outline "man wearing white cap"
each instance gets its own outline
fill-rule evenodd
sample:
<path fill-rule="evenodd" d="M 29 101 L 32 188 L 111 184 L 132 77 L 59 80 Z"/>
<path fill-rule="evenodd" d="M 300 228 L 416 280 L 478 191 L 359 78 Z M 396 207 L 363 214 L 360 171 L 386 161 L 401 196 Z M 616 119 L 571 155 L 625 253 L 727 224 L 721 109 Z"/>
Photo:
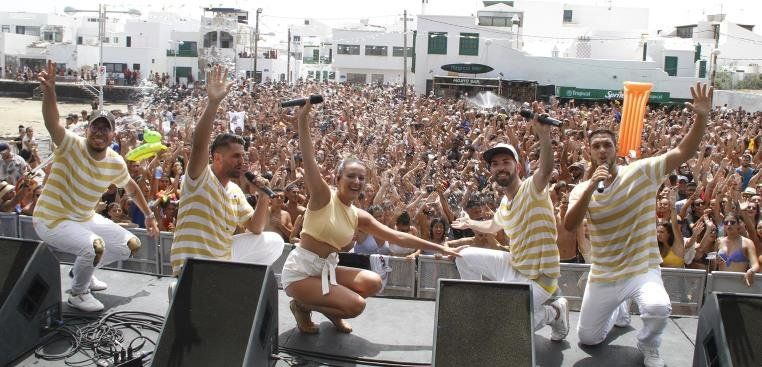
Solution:
<path fill-rule="evenodd" d="M 498 144 L 483 153 L 483 158 L 488 164 L 493 179 L 504 188 L 505 195 L 492 220 L 476 221 L 464 216 L 453 222 L 452 227 L 458 229 L 469 229 L 485 233 L 495 233 L 503 229 L 509 238 L 510 252 L 471 247 L 461 251 L 461 257 L 455 260 L 462 279 L 501 281 L 506 282 L 530 282 L 533 295 L 534 329 L 538 330 L 547 324 L 552 328 L 551 339 L 557 341 L 565 338 L 569 330 L 568 306 L 566 299 L 560 298 L 548 305 L 544 305 L 558 288 L 557 280 L 560 276 L 559 253 L 556 242 L 557 234 L 553 207 L 548 189 L 548 184 L 554 164 L 550 133 L 550 126 L 541 124 L 536 119 L 531 126 L 539 138 L 541 147 L 538 170 L 523 181 L 519 178 L 519 156 L 515 148 L 508 144 Z"/>
<path fill-rule="evenodd" d="M 55 94 L 55 64 L 49 62 L 46 71 L 41 72 L 38 78 L 43 92 L 42 110 L 46 128 L 57 147 L 50 174 L 33 213 L 33 225 L 40 238 L 58 251 L 76 255 L 72 272 L 73 280 L 68 304 L 85 312 L 101 311 L 105 306 L 89 292 L 106 289 L 107 285 L 93 276 L 95 267 L 126 259 L 137 251 L 141 245 L 138 238 L 120 226 L 98 214 L 94 210 L 102 195 L 111 184 L 125 188 L 126 195 L 134 195 L 135 202 L 146 216 L 146 227 L 150 235 L 158 234 L 156 222 L 138 185 L 130 178 L 123 157 L 109 148 L 114 136 L 114 117 L 106 111 L 94 111 L 84 138 L 76 135 L 61 124 Z"/>

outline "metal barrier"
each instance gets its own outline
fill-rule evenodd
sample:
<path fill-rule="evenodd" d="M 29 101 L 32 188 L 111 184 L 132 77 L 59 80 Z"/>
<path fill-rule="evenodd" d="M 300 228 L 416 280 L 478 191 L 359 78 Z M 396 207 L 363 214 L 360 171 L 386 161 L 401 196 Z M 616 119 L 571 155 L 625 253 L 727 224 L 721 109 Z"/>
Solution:
<path fill-rule="evenodd" d="M 698 314 L 703 303 L 706 278 L 706 272 L 702 270 L 690 269 L 666 268 L 661 268 L 662 280 L 671 302 L 672 308 L 672 315 L 698 315 Z"/>
<path fill-rule="evenodd" d="M 418 258 L 418 270 L 417 277 L 416 298 L 435 299 L 438 291 L 438 281 L 440 278 L 447 279 L 459 279 L 460 275 L 455 264 L 452 260 L 445 260 L 440 257 L 432 255 L 420 255 Z"/>
<path fill-rule="evenodd" d="M 34 219 L 30 216 L 20 215 L 18 217 L 18 237 L 21 238 L 31 240 L 41 240 L 33 226 L 32 219 Z"/>
<path fill-rule="evenodd" d="M 581 306 L 582 300 L 587 282 L 587 277 L 590 270 L 590 264 L 584 264 L 560 263 L 561 275 L 558 281 L 558 286 L 561 294 L 560 295 L 567 299 L 570 310 L 579 311 Z"/>
<path fill-rule="evenodd" d="M 388 265 L 392 269 L 387 275 L 387 279 L 385 287 L 379 296 L 404 297 L 415 297 L 416 290 L 415 286 L 416 272 L 416 264 L 415 259 L 410 259 L 403 257 L 384 256 L 383 258 L 388 260 Z"/>
<path fill-rule="evenodd" d="M 743 273 L 735 272 L 714 271 L 708 275 L 705 290 L 705 296 L 709 296 L 711 292 L 728 292 L 737 293 L 758 294 L 762 295 L 762 274 L 756 274 L 752 286 L 748 287 L 745 282 Z"/>
<path fill-rule="evenodd" d="M 146 229 L 139 228 L 129 229 L 141 242 L 141 248 L 130 258 L 118 262 L 117 268 L 156 274 L 160 272 L 159 251 L 158 240 L 149 236 Z"/>
<path fill-rule="evenodd" d="M 172 275 L 172 270 L 170 253 L 173 241 L 174 236 L 174 232 L 161 232 L 159 237 L 158 250 L 158 260 L 160 268 L 160 274 L 165 275 Z"/>
<path fill-rule="evenodd" d="M 15 213 L 0 213 L 0 236 L 18 238 L 18 215 Z"/>

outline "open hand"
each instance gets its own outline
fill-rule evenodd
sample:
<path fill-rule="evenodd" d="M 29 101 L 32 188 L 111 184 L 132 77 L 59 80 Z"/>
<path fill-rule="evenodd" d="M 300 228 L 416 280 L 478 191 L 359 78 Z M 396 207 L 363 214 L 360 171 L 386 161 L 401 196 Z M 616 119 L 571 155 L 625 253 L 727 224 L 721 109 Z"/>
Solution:
<path fill-rule="evenodd" d="M 38 81 L 40 82 L 40 86 L 44 94 L 55 93 L 56 64 L 52 61 L 48 61 L 47 65 L 46 70 L 41 71 L 38 75 Z"/>
<path fill-rule="evenodd" d="M 707 117 L 711 108 L 711 100 L 713 92 L 713 87 L 708 87 L 707 84 L 698 83 L 695 87 L 690 87 L 691 94 L 693 98 L 693 103 L 686 102 L 685 105 L 688 109 L 700 116 Z"/>
<path fill-rule="evenodd" d="M 211 70 L 207 72 L 206 79 L 206 84 L 207 94 L 210 101 L 221 102 L 229 92 L 233 84 L 231 81 L 226 81 L 228 74 L 228 69 L 224 68 L 220 65 L 216 65 Z"/>

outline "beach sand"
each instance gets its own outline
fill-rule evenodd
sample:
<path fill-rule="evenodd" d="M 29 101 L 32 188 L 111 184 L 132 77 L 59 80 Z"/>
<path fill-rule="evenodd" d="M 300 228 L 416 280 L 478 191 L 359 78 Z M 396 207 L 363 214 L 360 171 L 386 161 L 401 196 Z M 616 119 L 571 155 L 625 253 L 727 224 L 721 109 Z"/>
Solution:
<path fill-rule="evenodd" d="M 18 125 L 31 126 L 35 129 L 35 134 L 39 137 L 46 137 L 50 134 L 45 129 L 41 110 L 42 102 L 39 100 L 16 98 L 0 97 L 0 137 L 15 137 L 18 133 Z M 91 111 L 91 106 L 86 103 L 77 103 L 59 102 L 58 104 L 61 121 L 63 124 L 65 116 L 71 113 L 79 113 L 83 110 Z M 106 109 L 111 110 L 117 109 L 127 112 L 127 104 L 114 104 L 106 103 Z"/>

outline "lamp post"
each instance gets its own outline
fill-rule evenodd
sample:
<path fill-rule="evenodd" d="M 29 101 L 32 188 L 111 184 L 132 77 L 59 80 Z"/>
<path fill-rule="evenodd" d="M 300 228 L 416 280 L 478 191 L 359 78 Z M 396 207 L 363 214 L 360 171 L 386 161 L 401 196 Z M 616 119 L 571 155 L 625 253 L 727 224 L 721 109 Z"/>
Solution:
<path fill-rule="evenodd" d="M 78 13 L 98 13 L 98 20 L 99 56 L 98 73 L 100 74 L 103 64 L 103 41 L 106 31 L 106 21 L 108 13 L 127 14 L 135 16 L 139 16 L 141 15 L 140 11 L 133 9 L 126 11 L 107 11 L 105 4 L 99 4 L 98 10 L 84 10 L 78 9 L 68 6 L 64 8 L 64 13 L 71 15 Z M 98 83 L 99 97 L 99 108 L 103 108 L 103 85 L 105 83 Z"/>
<path fill-rule="evenodd" d="M 515 14 L 514 14 L 511 19 L 512 26 L 515 26 L 516 32 L 515 30 L 516 36 L 516 48 L 518 51 L 519 47 L 519 37 L 518 32 L 520 25 L 520 21 L 519 17 Z"/>
<path fill-rule="evenodd" d="M 259 17 L 262 11 L 262 8 L 257 8 L 256 13 L 255 31 L 254 40 L 254 53 L 253 57 L 254 59 L 253 64 L 254 68 L 253 73 L 254 73 L 253 78 L 255 83 L 259 83 L 256 78 L 257 74 L 258 43 L 259 33 Z"/>
<path fill-rule="evenodd" d="M 720 49 L 715 48 L 711 53 L 712 55 L 712 67 L 710 81 L 710 86 L 713 87 L 715 86 L 716 77 L 717 65 L 717 56 L 721 53 Z"/>

